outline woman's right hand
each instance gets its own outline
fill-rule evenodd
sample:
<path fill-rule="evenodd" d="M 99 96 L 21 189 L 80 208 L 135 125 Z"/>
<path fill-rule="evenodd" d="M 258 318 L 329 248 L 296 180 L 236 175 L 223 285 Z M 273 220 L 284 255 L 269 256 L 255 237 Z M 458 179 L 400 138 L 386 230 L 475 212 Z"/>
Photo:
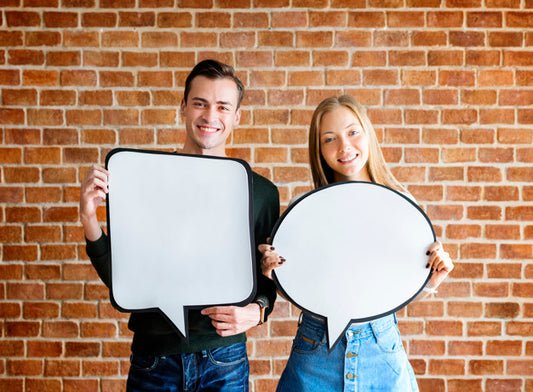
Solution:
<path fill-rule="evenodd" d="M 275 252 L 275 248 L 271 245 L 267 244 L 262 244 L 258 246 L 258 248 L 262 255 L 260 263 L 263 275 L 264 275 L 270 279 L 272 279 L 272 273 L 273 269 L 278 267 L 282 265 L 286 260 L 281 256 Z"/>

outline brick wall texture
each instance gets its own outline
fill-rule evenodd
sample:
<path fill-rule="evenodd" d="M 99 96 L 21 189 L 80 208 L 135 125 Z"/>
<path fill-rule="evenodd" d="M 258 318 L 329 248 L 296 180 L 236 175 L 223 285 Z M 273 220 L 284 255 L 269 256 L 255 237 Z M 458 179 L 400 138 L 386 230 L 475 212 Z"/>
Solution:
<path fill-rule="evenodd" d="M 533 0 L 0 0 L 0 243 L 0 391 L 125 391 L 131 334 L 127 328 L 127 316 L 111 307 L 108 293 L 87 259 L 78 213 L 79 185 L 91 163 L 103 163 L 108 150 L 118 146 L 175 151 L 184 141 L 184 129 L 178 110 L 186 74 L 196 62 L 211 57 L 234 65 L 247 88 L 242 121 L 230 139 L 228 154 L 244 159 L 279 187 L 283 206 L 296 194 L 311 188 L 307 152 L 307 125 L 315 105 L 325 97 L 342 93 L 354 94 L 368 109 L 391 169 L 427 212 L 457 267 L 435 295 L 398 312 L 403 339 L 422 392 L 533 391 L 533 86 Z M 273 391 L 285 363 L 296 327 L 297 309 L 280 300 L 269 323 L 249 332 L 252 392 Z"/>

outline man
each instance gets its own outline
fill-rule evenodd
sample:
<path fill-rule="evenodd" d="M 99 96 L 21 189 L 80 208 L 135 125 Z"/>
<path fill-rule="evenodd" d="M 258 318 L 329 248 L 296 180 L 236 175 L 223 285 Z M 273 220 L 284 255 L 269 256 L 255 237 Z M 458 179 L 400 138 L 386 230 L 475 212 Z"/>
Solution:
<path fill-rule="evenodd" d="M 159 312 L 140 312 L 131 314 L 128 326 L 133 332 L 131 363 L 127 386 L 127 391 L 248 391 L 249 368 L 245 342 L 246 338 L 245 331 L 254 326 L 263 323 L 272 310 L 276 295 L 275 285 L 261 274 L 257 275 L 258 288 L 255 300 L 246 306 L 221 306 L 189 311 L 189 338 L 188 342 L 175 330 L 167 319 Z M 244 92 L 244 86 L 236 76 L 232 67 L 213 60 L 206 60 L 197 64 L 188 76 L 180 109 L 181 115 L 185 118 L 186 138 L 182 152 L 188 154 L 219 156 L 224 157 L 226 140 L 235 125 L 239 123 L 241 112 L 240 106 Z M 106 197 L 108 172 L 101 167 L 92 166 L 81 186 L 80 217 L 87 240 L 87 252 L 100 277 L 109 288 L 110 282 L 109 244 L 96 217 L 96 208 Z M 279 214 L 279 195 L 277 189 L 271 182 L 253 172 L 254 232 L 256 243 L 265 243 Z M 255 260 L 260 261 L 260 253 Z"/>

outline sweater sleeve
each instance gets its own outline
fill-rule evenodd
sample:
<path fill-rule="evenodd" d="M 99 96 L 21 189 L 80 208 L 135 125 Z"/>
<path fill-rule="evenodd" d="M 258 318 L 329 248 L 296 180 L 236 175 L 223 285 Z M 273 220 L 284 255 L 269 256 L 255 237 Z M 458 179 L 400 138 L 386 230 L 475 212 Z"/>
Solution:
<path fill-rule="evenodd" d="M 86 251 L 91 261 L 91 262 L 98 274 L 101 279 L 108 288 L 111 286 L 111 282 L 110 255 L 110 250 L 108 238 L 103 232 L 100 238 L 95 241 L 91 241 L 86 239 Z"/>
<path fill-rule="evenodd" d="M 260 299 L 264 301 L 268 307 L 265 312 L 267 316 L 272 312 L 276 298 L 277 289 L 273 280 L 267 278 L 261 273 L 260 262 L 262 256 L 257 247 L 260 244 L 266 243 L 279 216 L 279 193 L 275 185 L 266 179 L 255 174 L 254 179 L 254 210 L 255 230 L 254 234 L 256 247 L 255 250 L 257 278 L 257 291 L 255 299 Z"/>

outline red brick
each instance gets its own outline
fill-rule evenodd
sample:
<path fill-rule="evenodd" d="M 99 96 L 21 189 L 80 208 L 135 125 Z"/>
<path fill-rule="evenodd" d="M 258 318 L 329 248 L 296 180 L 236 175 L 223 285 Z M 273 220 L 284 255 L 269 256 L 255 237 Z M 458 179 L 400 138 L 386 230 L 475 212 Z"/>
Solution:
<path fill-rule="evenodd" d="M 481 356 L 483 353 L 483 343 L 479 341 L 450 341 L 448 344 L 448 351 L 449 355 L 458 356 Z"/>
<path fill-rule="evenodd" d="M 78 219 L 78 207 L 45 207 L 44 210 L 44 222 L 76 222 Z"/>
<path fill-rule="evenodd" d="M 486 392 L 507 392 L 520 391 L 522 386 L 522 379 L 488 379 L 486 382 Z"/>
<path fill-rule="evenodd" d="M 60 201 L 61 197 L 61 192 L 60 188 L 56 187 L 26 187 L 25 191 L 26 201 L 29 203 L 45 203 L 56 202 Z"/>
<path fill-rule="evenodd" d="M 65 47 L 79 47 L 83 48 L 92 47 L 99 47 L 99 35 L 97 32 L 89 31 L 68 31 L 68 30 L 64 32 L 63 41 Z"/>
<path fill-rule="evenodd" d="M 59 306 L 57 303 L 47 302 L 26 302 L 23 307 L 23 313 L 25 318 L 30 319 L 53 319 L 59 317 Z"/>
<path fill-rule="evenodd" d="M 461 101 L 466 104 L 479 105 L 494 105 L 497 101 L 497 96 L 496 91 L 488 90 L 463 90 L 461 93 Z"/>
<path fill-rule="evenodd" d="M 467 50 L 466 55 L 466 64 L 476 66 L 492 66 L 494 67 L 499 65 L 501 61 L 501 53 L 496 50 Z"/>
<path fill-rule="evenodd" d="M 17 128 L 11 129 L 7 128 L 5 132 L 5 136 L 7 144 L 18 144 L 27 145 L 34 144 L 40 144 L 41 140 L 41 133 L 39 129 L 25 128 Z M 21 151 L 17 149 L 13 149 L 11 153 L 5 150 L 1 152 L 3 156 L 12 155 L 16 151 Z"/>
<path fill-rule="evenodd" d="M 61 183 L 71 183 L 76 181 L 76 169 L 71 167 L 57 168 L 52 167 L 43 169 L 42 174 L 44 184 L 45 183 L 50 183 L 54 184 Z"/>
<path fill-rule="evenodd" d="M 3 105 L 33 106 L 37 104 L 37 91 L 34 89 L 16 89 L 18 90 L 10 89 L 2 89 L 2 101 Z"/>
<path fill-rule="evenodd" d="M 0 41 L 2 46 L 16 47 L 17 46 L 23 46 L 23 33 L 20 31 L 3 31 L 1 32 L 0 33 Z"/>
<path fill-rule="evenodd" d="M 26 242 L 59 242 L 61 238 L 61 230 L 59 226 L 48 226 L 32 225 L 26 227 L 25 232 L 25 238 L 24 236 Z"/>
<path fill-rule="evenodd" d="M 307 18 L 307 12 L 299 11 L 286 11 L 280 12 L 274 11 L 271 15 L 271 26 L 274 28 L 289 28 L 306 27 L 308 23 Z"/>
<path fill-rule="evenodd" d="M 21 109 L 0 109 L 0 123 L 3 124 L 17 125 L 18 124 L 22 125 L 24 122 L 24 111 Z"/>
<path fill-rule="evenodd" d="M 115 13 L 99 12 L 87 12 L 82 14 L 81 25 L 84 27 L 115 27 L 117 24 L 117 16 Z"/>
<path fill-rule="evenodd" d="M 23 188 L 21 187 L 9 187 L 3 186 L 1 187 L 0 188 L 0 203 L 18 203 L 22 202 L 23 198 Z"/>
<path fill-rule="evenodd" d="M 525 359 L 523 360 L 508 360 L 506 370 L 508 375 L 526 375 L 531 376 L 533 373 L 533 361 Z"/>
<path fill-rule="evenodd" d="M 22 242 L 22 227 L 18 225 L 4 225 L 0 227 L 0 242 L 4 243 L 11 242 Z M 16 268 L 16 266 L 3 266 L 6 268 Z M 7 275 L 2 275 L 5 276 Z"/>
<path fill-rule="evenodd" d="M 92 303 L 71 302 L 63 304 L 62 309 L 62 316 L 69 318 L 92 318 L 96 317 L 97 313 L 96 306 Z"/>
<path fill-rule="evenodd" d="M 115 376 L 118 375 L 118 364 L 116 360 L 110 361 L 100 361 L 102 360 L 95 361 L 91 361 L 87 360 L 82 362 L 82 373 L 85 377 L 99 375 Z"/>
<path fill-rule="evenodd" d="M 440 340 L 436 341 L 432 340 L 412 340 L 409 344 L 409 355 L 421 355 L 425 356 L 440 355 L 445 355 L 445 342 Z"/>
<path fill-rule="evenodd" d="M 496 255 L 496 247 L 494 244 L 472 243 L 462 244 L 460 248 L 461 252 L 461 256 L 466 259 L 487 258 L 493 259 Z"/>
<path fill-rule="evenodd" d="M 518 303 L 510 302 L 496 302 L 490 303 L 485 304 L 485 316 L 491 318 L 501 318 L 505 319 L 517 317 L 520 313 L 520 307 Z"/>
<path fill-rule="evenodd" d="M 476 321 L 474 322 L 468 322 L 467 325 L 468 336 L 497 336 L 501 335 L 502 329 L 502 323 L 498 322 Z"/>
<path fill-rule="evenodd" d="M 45 106 L 59 106 L 74 105 L 76 102 L 76 91 L 72 90 L 42 90 L 40 96 L 40 105 Z"/>
<path fill-rule="evenodd" d="M 64 352 L 65 357 L 94 357 L 99 355 L 101 346 L 100 347 L 100 343 L 94 342 L 82 342 L 84 341 L 76 342 L 70 342 L 66 341 L 65 344 L 65 354 Z"/>
<path fill-rule="evenodd" d="M 465 361 L 461 359 L 430 359 L 429 362 L 429 374 L 450 375 L 465 375 Z"/>
<path fill-rule="evenodd" d="M 420 391 L 425 392 L 444 392 L 445 390 L 445 382 L 443 379 L 427 378 L 421 378 L 417 380 L 418 386 L 419 384 Z"/>
<path fill-rule="evenodd" d="M 40 322 L 28 321 L 13 321 L 15 322 L 5 321 L 5 336 L 10 337 L 36 337 L 40 330 Z"/>
<path fill-rule="evenodd" d="M 51 359 L 46 361 L 45 364 L 44 375 L 48 377 L 77 377 L 81 375 L 80 370 L 81 368 L 79 360 L 65 360 L 61 359 L 59 360 L 55 360 Z"/>
<path fill-rule="evenodd" d="M 62 344 L 58 341 L 54 342 L 42 341 L 29 341 L 27 344 L 27 355 L 30 357 L 57 357 L 61 356 L 62 352 Z"/>
<path fill-rule="evenodd" d="M 81 324 L 81 336 L 84 337 L 93 337 L 91 338 L 97 337 L 102 338 L 109 337 L 107 338 L 115 337 L 117 333 L 116 327 L 113 323 L 103 322 L 85 322 Z"/>
<path fill-rule="evenodd" d="M 483 311 L 482 302 L 462 302 L 448 301 L 447 311 L 448 315 L 457 318 L 478 318 L 482 316 Z"/>
<path fill-rule="evenodd" d="M 43 361 L 41 360 L 28 360 L 30 359 L 18 360 L 12 359 L 7 362 L 7 369 L 10 374 L 16 376 L 37 376 L 42 375 Z"/>
<path fill-rule="evenodd" d="M 31 26 L 36 27 L 40 25 L 41 19 L 39 13 L 31 11 L 26 12 L 20 11 L 6 11 L 5 16 L 8 27 L 20 27 L 24 26 L 29 27 Z"/>
<path fill-rule="evenodd" d="M 408 305 L 407 309 L 407 313 L 409 317 L 442 317 L 444 314 L 444 305 L 442 301 L 434 301 L 424 300 L 426 301 L 415 302 Z"/>
<path fill-rule="evenodd" d="M 72 66 L 81 64 L 81 56 L 79 51 L 50 51 L 46 53 L 46 65 L 51 66 Z"/>
<path fill-rule="evenodd" d="M 405 47 L 409 45 L 409 35 L 407 32 L 399 31 L 374 31 L 374 44 L 378 47 Z M 416 61 L 419 62 L 420 60 Z"/>

